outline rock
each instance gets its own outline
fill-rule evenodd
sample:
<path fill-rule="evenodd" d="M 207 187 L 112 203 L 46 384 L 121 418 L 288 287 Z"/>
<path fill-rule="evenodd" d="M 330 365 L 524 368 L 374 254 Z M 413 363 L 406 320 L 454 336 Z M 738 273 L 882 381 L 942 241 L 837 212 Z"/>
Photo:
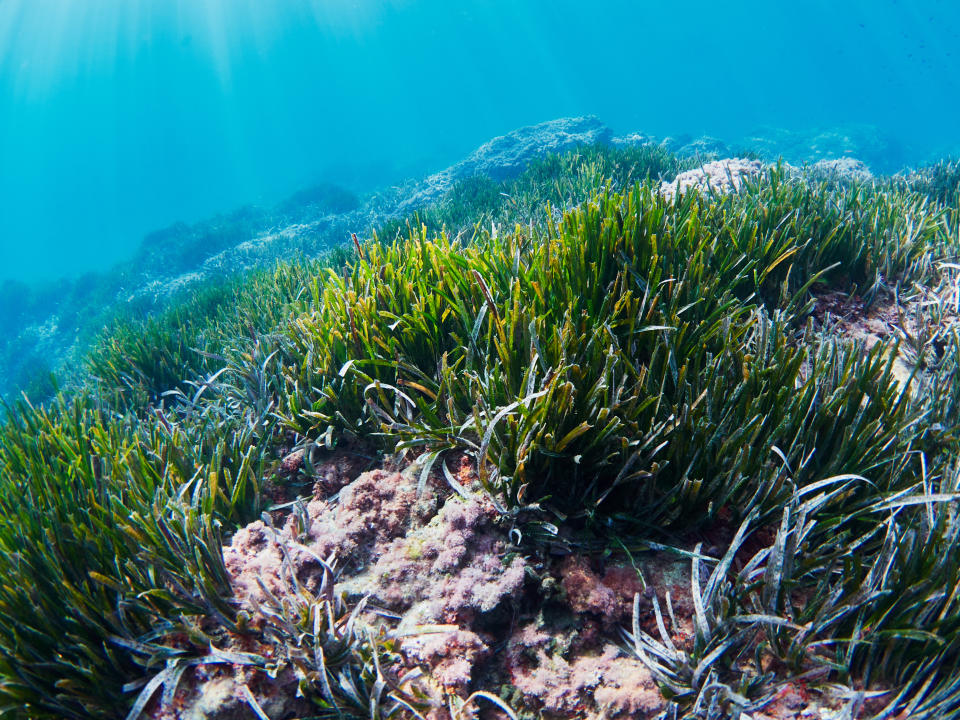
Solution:
<path fill-rule="evenodd" d="M 680 156 L 696 158 L 706 160 L 710 160 L 730 156 L 730 150 L 726 143 L 716 138 L 708 136 L 701 136 L 678 147 L 675 152 Z"/>
<path fill-rule="evenodd" d="M 660 143 L 668 152 L 676 153 L 683 147 L 693 142 L 693 136 L 688 134 L 681 134 L 675 137 L 673 136 L 667 136 L 661 139 Z"/>
<path fill-rule="evenodd" d="M 819 161 L 808 169 L 809 176 L 815 179 L 856 181 L 863 182 L 872 180 L 874 176 L 865 163 L 860 160 L 852 158 L 839 158 L 839 159 Z"/>
<path fill-rule="evenodd" d="M 208 667 L 202 666 L 187 672 L 179 684 L 171 702 L 166 705 L 157 700 L 144 716 L 152 720 L 253 720 L 256 716 L 244 689 L 245 685 L 258 706 L 273 720 L 289 720 L 306 715 L 312 710 L 311 704 L 297 695 L 298 680 L 293 672 L 288 669 L 280 673 L 278 677 L 268 681 L 262 674 L 235 670 L 225 664 Z"/>
<path fill-rule="evenodd" d="M 398 206 L 394 215 L 400 216 L 440 198 L 457 181 L 482 174 L 495 180 L 503 180 L 516 176 L 526 168 L 532 160 L 551 153 L 560 153 L 580 146 L 612 143 L 612 132 L 600 120 L 593 116 L 574 118 L 564 118 L 521 128 L 505 135 L 493 139 L 481 146 L 462 161 L 425 179 L 412 194 Z"/>
<path fill-rule="evenodd" d="M 633 132 L 623 136 L 612 137 L 610 142 L 613 146 L 634 147 L 641 147 L 659 144 L 658 140 L 652 136 L 637 132 Z"/>
<path fill-rule="evenodd" d="M 783 160 L 796 165 L 813 164 L 823 160 L 833 160 L 843 158 L 860 158 L 870 166 L 885 173 L 899 171 L 904 164 L 905 155 L 904 148 L 894 139 L 881 133 L 878 128 L 868 125 L 846 125 L 841 127 L 815 129 L 806 131 L 795 131 L 769 127 L 763 128 L 739 140 L 736 146 L 747 148 L 769 161 Z"/>
<path fill-rule="evenodd" d="M 348 569 L 353 565 L 363 565 L 372 554 L 382 554 L 383 545 L 404 533 L 417 500 L 416 482 L 397 473 L 376 470 L 362 474 L 341 490 L 338 502 L 331 504 L 317 497 L 306 505 L 305 528 L 299 515 L 289 515 L 283 527 L 276 532 L 259 520 L 237 530 L 228 546 L 224 547 L 224 560 L 237 599 L 254 605 L 268 601 L 264 588 L 277 597 L 289 591 L 287 577 L 282 570 L 285 557 L 279 542 L 294 542 L 286 558 L 296 569 L 300 582 L 311 591 L 318 590 L 324 573 L 316 558 L 337 557 Z"/>
<path fill-rule="evenodd" d="M 274 213 L 248 208 L 228 216 L 190 226 L 180 223 L 148 237 L 139 253 L 144 256 L 148 247 L 177 246 L 181 255 L 197 254 L 194 266 L 181 261 L 174 266 L 183 271 L 144 279 L 130 299 L 162 300 L 181 290 L 215 276 L 249 270 L 300 254 L 312 255 L 325 244 L 317 239 L 340 235 L 347 241 L 350 231 L 373 226 L 390 219 L 400 218 L 442 197 L 457 181 L 476 176 L 505 180 L 520 174 L 533 160 L 551 153 L 561 153 L 580 146 L 612 143 L 612 131 L 594 116 L 575 118 L 563 118 L 522 128 L 488 141 L 461 161 L 406 188 L 402 196 L 388 198 L 386 205 L 378 196 L 363 204 L 343 190 L 332 186 L 323 186 L 299 193 L 277 206 Z M 234 242 L 223 242 L 223 228 L 236 226 Z M 146 268 L 164 267 L 160 260 L 140 263 Z"/>
<path fill-rule="evenodd" d="M 633 132 L 627 135 L 611 138 L 610 144 L 616 146 L 649 146 L 658 145 L 671 152 L 682 157 L 710 160 L 731 155 L 730 147 L 720 139 L 705 135 L 697 137 L 687 134 L 683 134 L 676 137 L 668 136 L 659 140 L 652 136 L 637 132 Z"/>
<path fill-rule="evenodd" d="M 432 631 L 405 637 L 402 642 L 401 649 L 406 658 L 422 666 L 429 666 L 433 678 L 443 687 L 456 689 L 465 694 L 469 694 L 468 689 L 472 679 L 474 667 L 489 656 L 490 649 L 477 633 L 467 630 L 454 629 L 445 631 Z"/>
<path fill-rule="evenodd" d="M 305 451 L 301 448 L 290 453 L 284 456 L 281 461 L 280 468 L 281 473 L 287 475 L 291 475 L 303 468 Z"/>
<path fill-rule="evenodd" d="M 400 627 L 413 627 L 423 623 L 454 622 L 458 617 L 490 612 L 522 591 L 527 563 L 519 555 L 508 563 L 502 562 L 509 545 L 506 531 L 496 525 L 497 514 L 491 504 L 474 499 L 464 500 L 457 496 L 450 496 L 429 523 L 397 538 L 377 552 L 378 558 L 367 574 L 342 583 L 342 587 L 358 595 L 369 595 L 381 604 L 404 614 Z"/>
<path fill-rule="evenodd" d="M 522 128 L 491 140 L 480 147 L 464 160 L 445 171 L 454 180 L 482 174 L 498 180 L 516 176 L 533 160 L 549 153 L 560 153 L 583 145 L 608 144 L 612 136 L 611 131 L 595 116 L 564 118 Z"/>
<path fill-rule="evenodd" d="M 260 520 L 239 529 L 224 550 L 224 560 L 237 600 L 254 616 L 262 605 L 303 590 L 318 593 L 321 575 L 317 557 L 338 558 L 338 591 L 356 600 L 366 596 L 376 607 L 395 610 L 402 654 L 408 663 L 428 667 L 432 682 L 467 696 L 475 668 L 490 656 L 491 648 L 478 620 L 521 600 L 528 571 L 527 562 L 520 554 L 506 561 L 510 549 L 509 528 L 501 524 L 494 504 L 480 497 L 466 499 L 448 494 L 441 500 L 428 485 L 421 496 L 417 494 L 418 472 L 409 466 L 403 474 L 380 469 L 363 473 L 342 488 L 336 501 L 315 499 L 306 506 L 306 514 L 291 512 L 278 530 Z M 464 458 L 458 474 L 468 487 L 475 478 L 474 465 Z M 227 701 L 238 695 L 228 687 L 210 689 Z M 257 699 L 272 697 L 265 682 Z M 301 590 L 292 586 L 289 578 L 291 569 Z M 288 689 L 278 688 L 274 694 L 292 696 Z M 202 710 L 205 695 L 195 703 Z M 229 715 L 216 720 L 233 720 Z"/>
<path fill-rule="evenodd" d="M 674 181 L 661 183 L 661 193 L 668 198 L 672 198 L 679 194 L 685 193 L 692 189 L 722 193 L 739 190 L 745 179 L 759 177 L 765 168 L 761 161 L 736 158 L 729 158 L 708 163 L 696 169 L 679 174 Z"/>
<path fill-rule="evenodd" d="M 526 699 L 528 703 L 538 706 L 549 716 L 586 718 L 592 720 L 611 718 L 642 718 L 653 717 L 663 710 L 663 699 L 649 671 L 641 661 L 630 657 L 613 644 L 603 644 L 599 651 L 561 653 L 554 637 L 527 624 L 510 637 L 505 650 L 506 664 L 511 683 Z"/>
<path fill-rule="evenodd" d="M 240 691 L 235 680 L 230 677 L 222 677 L 199 685 L 196 690 L 196 698 L 180 716 L 184 720 L 244 720 L 249 717 L 251 711 L 248 705 L 240 701 Z"/>

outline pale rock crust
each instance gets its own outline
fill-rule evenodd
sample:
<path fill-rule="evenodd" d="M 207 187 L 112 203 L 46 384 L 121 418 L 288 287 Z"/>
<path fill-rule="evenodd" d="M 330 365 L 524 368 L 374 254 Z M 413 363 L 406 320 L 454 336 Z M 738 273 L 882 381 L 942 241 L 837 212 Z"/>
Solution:
<path fill-rule="evenodd" d="M 416 500 L 416 487 L 412 480 L 399 473 L 376 470 L 363 474 L 340 492 L 338 503 L 332 504 L 317 498 L 306 505 L 309 527 L 302 528 L 299 514 L 291 513 L 278 532 L 259 520 L 237 531 L 228 547 L 224 548 L 225 565 L 232 578 L 235 595 L 242 602 L 252 598 L 255 603 L 263 603 L 269 598 L 261 587 L 260 582 L 275 596 L 282 596 L 287 590 L 289 581 L 282 573 L 283 557 L 282 542 L 300 581 L 309 589 L 316 590 L 322 579 L 322 567 L 315 556 L 348 566 L 362 565 L 372 552 L 376 543 L 390 540 L 403 532 L 413 511 Z"/>
<path fill-rule="evenodd" d="M 581 717 L 591 720 L 603 718 L 639 718 L 652 717 L 663 708 L 663 699 L 651 675 L 641 661 L 627 656 L 616 645 L 606 644 L 597 652 L 565 656 L 553 647 L 553 636 L 529 624 L 514 635 L 507 645 L 507 664 L 512 684 L 529 699 L 534 701 L 548 717 Z M 595 711 L 587 710 L 589 697 L 596 707 Z"/>
<path fill-rule="evenodd" d="M 397 215 L 402 215 L 437 199 L 445 193 L 459 180 L 479 175 L 487 176 L 495 180 L 503 180 L 517 175 L 535 159 L 551 153 L 561 153 L 580 146 L 611 143 L 613 133 L 595 116 L 559 119 L 521 128 L 488 141 L 460 162 L 428 177 L 398 207 Z"/>
<path fill-rule="evenodd" d="M 728 158 L 707 163 L 698 168 L 680 174 L 672 181 L 662 183 L 660 192 L 670 200 L 693 190 L 723 194 L 739 190 L 744 181 L 757 178 L 763 173 L 765 165 L 760 161 L 737 158 Z"/>
<path fill-rule="evenodd" d="M 815 179 L 842 180 L 865 182 L 872 180 L 874 176 L 870 169 L 863 161 L 848 157 L 825 160 L 819 161 L 810 166 L 808 174 Z"/>

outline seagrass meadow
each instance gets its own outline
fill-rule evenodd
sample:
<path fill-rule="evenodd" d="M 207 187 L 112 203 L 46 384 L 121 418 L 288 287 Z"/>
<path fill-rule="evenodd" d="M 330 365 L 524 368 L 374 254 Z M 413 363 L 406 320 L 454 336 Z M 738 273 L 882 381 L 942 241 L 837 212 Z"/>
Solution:
<path fill-rule="evenodd" d="M 659 148 L 605 148 L 547 157 L 512 180 L 467 179 L 418 215 L 388 224 L 321 258 L 221 279 L 147 317 L 117 316 L 54 398 L 18 399 L 7 407 L 0 439 L 0 709 L 9 718 L 218 717 L 170 713 L 185 690 L 225 668 L 240 674 L 246 717 L 388 718 L 549 717 L 737 718 L 772 713 L 787 691 L 821 698 L 822 717 L 960 718 L 960 212 L 957 164 L 946 162 L 903 176 L 862 180 L 814 177 L 783 165 L 769 166 L 734 192 L 694 189 L 666 198 L 660 184 L 695 166 Z M 256 521 L 308 523 L 303 506 L 316 492 L 319 463 L 346 447 L 373 466 L 406 466 L 419 492 L 487 504 L 504 539 L 502 564 L 526 563 L 522 591 L 470 616 L 535 617 L 572 586 L 549 579 L 551 562 L 624 563 L 642 576 L 649 557 L 670 555 L 684 566 L 690 631 L 678 637 L 683 609 L 654 581 L 624 599 L 631 617 L 614 627 L 591 621 L 657 688 L 656 708 L 603 709 L 597 687 L 577 710 L 561 710 L 496 670 L 513 645 L 488 627 L 490 650 L 464 685 L 433 683 L 431 663 L 407 653 L 394 615 L 339 586 L 351 557 L 315 557 L 318 586 L 290 571 L 290 591 L 252 604 L 240 598 L 223 551 L 240 528 Z"/>

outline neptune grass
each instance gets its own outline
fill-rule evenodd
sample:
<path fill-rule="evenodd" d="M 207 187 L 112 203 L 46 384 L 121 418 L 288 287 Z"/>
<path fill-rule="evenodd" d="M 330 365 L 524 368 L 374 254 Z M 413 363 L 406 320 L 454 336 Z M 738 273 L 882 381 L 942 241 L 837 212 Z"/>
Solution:
<path fill-rule="evenodd" d="M 945 159 L 933 164 L 921 167 L 906 176 L 903 181 L 911 190 L 929 198 L 932 202 L 957 208 L 960 200 L 960 161 L 953 159 Z"/>
<path fill-rule="evenodd" d="M 440 201 L 424 208 L 410 217 L 397 219 L 383 224 L 378 230 L 380 236 L 388 240 L 406 235 L 410 227 L 416 228 L 425 227 L 430 235 L 445 230 L 451 236 L 462 234 L 469 239 L 477 226 L 485 228 L 495 225 L 510 227 L 515 224 L 543 223 L 546 217 L 543 211 L 546 205 L 562 209 L 575 207 L 608 185 L 616 189 L 630 188 L 634 183 L 650 178 L 655 181 L 672 180 L 680 172 L 697 166 L 696 161 L 679 158 L 660 146 L 628 147 L 617 148 L 603 145 L 585 147 L 563 154 L 551 154 L 533 161 L 517 178 L 498 182 L 484 176 L 468 178 L 457 182 Z"/>
<path fill-rule="evenodd" d="M 647 160 L 587 153 L 546 160 L 503 196 L 479 181 L 468 200 L 451 199 L 443 225 L 459 224 L 484 203 L 498 204 L 459 239 L 414 225 L 405 237 L 361 244 L 357 257 L 280 267 L 217 287 L 150 320 L 127 320 L 107 332 L 89 363 L 98 378 L 45 408 L 17 405 L 0 433 L 0 577 L 0 699 L 14 717 L 113 717 L 136 696 L 123 690 L 160 672 L 164 652 L 150 643 L 179 632 L 193 638 L 198 662 L 211 633 L 245 630 L 232 602 L 220 552 L 223 532 L 257 515 L 260 480 L 273 471 L 277 446 L 363 436 L 442 464 L 451 449 L 473 455 L 485 487 L 509 516 L 524 508 L 555 523 L 636 541 L 711 523 L 723 510 L 742 520 L 745 534 L 772 522 L 781 532 L 741 579 L 730 564 L 702 560 L 708 583 L 699 649 L 665 669 L 680 708 L 710 701 L 704 688 L 726 686 L 732 696 L 762 701 L 777 679 L 737 675 L 737 660 L 759 648 L 794 669 L 816 660 L 840 683 L 866 679 L 896 684 L 900 704 L 926 713 L 937 699 L 953 703 L 957 613 L 953 597 L 937 589 L 955 585 L 953 511 L 958 450 L 955 336 L 941 350 L 935 372 L 905 391 L 892 376 L 893 348 L 881 343 L 869 351 L 816 330 L 806 321 L 811 293 L 826 289 L 856 290 L 878 300 L 888 289 L 933 281 L 939 263 L 956 258 L 957 238 L 949 210 L 893 184 L 810 184 L 778 168 L 732 196 L 689 194 L 669 203 L 655 192 L 660 173 Z M 339 659 L 360 707 L 378 687 L 370 662 L 379 651 L 360 642 Z M 304 652 L 296 618 L 277 615 L 277 639 L 295 660 Z M 332 702 L 315 674 L 318 703 Z M 710 656 L 710 668 L 694 678 L 692 670 Z M 889 591 L 898 582 L 911 590 L 898 596 Z"/>
<path fill-rule="evenodd" d="M 161 313 L 143 316 L 125 314 L 120 316 L 96 340 L 86 359 L 86 381 L 95 383 L 102 394 L 115 394 L 120 401 L 140 407 L 162 403 L 166 391 L 187 390 L 187 382 L 219 370 L 229 346 L 255 342 L 259 334 L 275 329 L 289 317 L 305 308 L 306 288 L 319 269 L 343 263 L 345 256 L 344 250 L 334 250 L 309 263 L 290 263 L 252 273 L 247 276 L 216 280 L 185 296 Z"/>
<path fill-rule="evenodd" d="M 151 419 L 113 413 L 85 395 L 74 399 L 61 398 L 44 410 L 21 403 L 11 411 L 0 435 L 0 577 L 0 708 L 27 712 L 32 717 L 112 717 L 125 701 L 122 684 L 138 675 L 138 668 L 113 639 L 133 641 L 167 620 L 177 623 L 182 616 L 212 616 L 230 628 L 234 612 L 221 554 L 221 529 L 255 517 L 263 453 L 256 439 L 246 430 L 206 417 L 185 424 L 158 412 Z"/>
<path fill-rule="evenodd" d="M 648 183 L 624 194 L 605 191 L 542 230 L 522 228 L 496 235 L 484 232 L 468 245 L 421 231 L 388 246 L 371 243 L 348 276 L 331 274 L 314 309 L 290 326 L 282 364 L 288 390 L 283 412 L 287 426 L 311 438 L 328 432 L 373 433 L 428 455 L 463 448 L 476 456 L 488 490 L 509 507 L 546 501 L 562 515 L 581 507 L 592 513 L 607 499 L 644 523 L 689 522 L 692 509 L 744 503 L 774 490 L 780 470 L 770 455 L 775 445 L 808 478 L 860 468 L 883 476 L 919 427 L 890 377 L 891 356 L 881 347 L 866 355 L 803 334 L 801 325 L 809 289 L 816 283 L 877 284 L 877 272 L 863 247 L 881 255 L 890 274 L 920 274 L 927 253 L 937 245 L 942 228 L 909 201 L 877 197 L 864 204 L 857 190 L 829 202 L 816 199 L 818 190 L 775 174 L 738 198 L 714 199 L 693 195 L 668 203 Z M 877 217 L 895 205 L 910 234 L 879 230 Z M 809 205 L 824 215 L 805 216 Z"/>

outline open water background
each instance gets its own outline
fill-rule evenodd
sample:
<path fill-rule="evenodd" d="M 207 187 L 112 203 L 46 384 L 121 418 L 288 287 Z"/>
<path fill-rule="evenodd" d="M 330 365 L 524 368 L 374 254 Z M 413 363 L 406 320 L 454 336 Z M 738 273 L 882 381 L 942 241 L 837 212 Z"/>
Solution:
<path fill-rule="evenodd" d="M 953 0 L 753 0 L 669 2 L 646 0 L 0 0 L 0 278 L 33 281 L 97 270 L 130 257 L 145 233 L 178 220 L 193 221 L 249 203 L 272 203 L 316 181 L 331 181 L 359 191 L 380 187 L 454 163 L 490 137 L 554 117 L 595 114 L 619 133 L 639 131 L 656 135 L 710 134 L 730 141 L 765 125 L 795 130 L 869 123 L 903 147 L 905 160 L 915 164 L 960 149 L 960 2 Z"/>

